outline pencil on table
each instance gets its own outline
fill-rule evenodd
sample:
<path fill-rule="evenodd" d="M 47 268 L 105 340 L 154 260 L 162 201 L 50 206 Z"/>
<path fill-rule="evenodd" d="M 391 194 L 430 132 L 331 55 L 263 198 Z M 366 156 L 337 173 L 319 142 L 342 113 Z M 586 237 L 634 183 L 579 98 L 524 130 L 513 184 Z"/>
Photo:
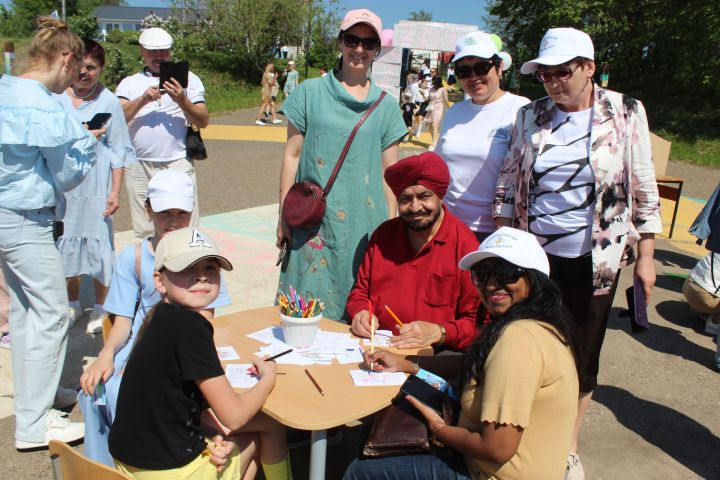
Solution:
<path fill-rule="evenodd" d="M 370 352 L 372 356 L 374 353 L 374 339 L 375 333 L 373 317 L 373 307 L 372 303 L 368 298 L 368 305 L 370 324 L 371 335 L 370 339 L 371 343 L 371 350 Z M 373 371 L 373 361 L 371 361 L 370 366 L 370 370 Z"/>
<path fill-rule="evenodd" d="M 304 370 L 306 374 L 316 388 L 320 394 L 324 396 L 324 393 L 322 389 L 318 383 L 315 379 L 311 374 L 307 368 L 304 369 Z"/>
<path fill-rule="evenodd" d="M 388 312 L 391 315 L 398 325 L 402 327 L 404 324 L 387 305 L 384 305 L 385 308 Z"/>

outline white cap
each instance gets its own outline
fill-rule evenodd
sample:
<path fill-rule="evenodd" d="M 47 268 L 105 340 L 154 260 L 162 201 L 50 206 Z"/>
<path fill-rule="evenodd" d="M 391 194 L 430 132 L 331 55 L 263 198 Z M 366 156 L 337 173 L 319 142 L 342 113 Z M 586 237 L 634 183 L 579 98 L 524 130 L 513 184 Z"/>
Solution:
<path fill-rule="evenodd" d="M 172 272 L 179 272 L 201 260 L 209 257 L 217 259 L 221 268 L 229 271 L 233 269 L 231 263 L 221 255 L 214 241 L 206 234 L 190 226 L 167 233 L 159 242 L 156 249 L 154 266 L 156 271 L 160 271 L 163 267 Z"/>
<path fill-rule="evenodd" d="M 471 56 L 486 59 L 490 59 L 498 55 L 499 53 L 496 43 L 487 33 L 480 31 L 475 31 L 458 39 L 456 43 L 455 54 L 452 60 L 454 63 L 465 57 Z"/>
<path fill-rule="evenodd" d="M 547 31 L 541 42 L 538 58 L 524 63 L 521 68 L 521 74 L 529 74 L 536 71 L 538 65 L 548 65 L 553 66 L 563 64 L 577 57 L 581 57 L 594 60 L 594 47 L 590 36 L 584 32 L 573 28 L 552 28 Z"/>
<path fill-rule="evenodd" d="M 194 189 L 192 179 L 184 172 L 174 169 L 167 169 L 159 172 L 152 177 L 149 182 L 146 197 L 150 202 L 151 207 L 154 212 L 159 212 L 172 209 L 179 209 L 188 212 L 193 211 L 194 199 Z"/>
<path fill-rule="evenodd" d="M 498 54 L 502 60 L 502 71 L 507 71 L 510 67 L 512 64 L 512 58 L 510 54 L 506 51 L 502 51 L 498 53 Z"/>
<path fill-rule="evenodd" d="M 509 227 L 502 227 L 490 235 L 482 242 L 477 251 L 467 254 L 460 260 L 459 265 L 460 269 L 469 270 L 477 263 L 487 258 L 494 257 L 499 257 L 519 267 L 536 270 L 549 276 L 549 262 L 546 254 L 533 234 Z"/>
<path fill-rule="evenodd" d="M 143 31 L 139 38 L 139 44 L 144 48 L 148 50 L 160 50 L 171 49 L 173 42 L 173 40 L 170 34 L 162 28 L 154 27 Z"/>

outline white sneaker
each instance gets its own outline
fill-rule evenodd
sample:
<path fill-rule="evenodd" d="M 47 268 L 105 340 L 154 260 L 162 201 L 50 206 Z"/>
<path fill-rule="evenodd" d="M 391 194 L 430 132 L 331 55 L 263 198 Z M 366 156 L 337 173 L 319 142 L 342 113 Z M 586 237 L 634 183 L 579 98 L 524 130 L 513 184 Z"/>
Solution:
<path fill-rule="evenodd" d="M 272 123 L 275 124 L 281 124 L 282 122 L 282 120 L 278 119 L 272 120 Z"/>
<path fill-rule="evenodd" d="M 44 442 L 27 442 L 19 440 L 15 440 L 15 447 L 19 450 L 25 450 L 46 447 L 50 440 L 60 440 L 66 442 L 71 442 L 79 440 L 84 437 L 84 422 L 72 422 L 67 418 L 67 414 L 54 409 L 49 409 L 47 416 L 47 428 Z"/>
<path fill-rule="evenodd" d="M 264 126 L 267 124 L 261 120 L 257 120 L 256 119 L 255 124 L 260 126 Z"/>
<path fill-rule="evenodd" d="M 567 466 L 564 478 L 564 480 L 585 480 L 585 475 L 583 466 L 577 453 L 570 452 L 567 459 Z"/>
<path fill-rule="evenodd" d="M 103 320 L 106 314 L 101 310 L 97 310 L 93 309 L 90 314 L 86 328 L 86 333 L 91 334 L 97 334 L 102 332 Z"/>
<path fill-rule="evenodd" d="M 53 404 L 53 408 L 58 409 L 62 409 L 73 406 L 77 402 L 78 392 L 73 389 L 69 389 L 58 387 L 55 396 Z"/>
<path fill-rule="evenodd" d="M 81 308 L 75 308 L 71 306 L 68 306 L 69 318 L 69 329 L 73 328 L 73 327 L 78 319 L 82 316 L 83 312 Z"/>

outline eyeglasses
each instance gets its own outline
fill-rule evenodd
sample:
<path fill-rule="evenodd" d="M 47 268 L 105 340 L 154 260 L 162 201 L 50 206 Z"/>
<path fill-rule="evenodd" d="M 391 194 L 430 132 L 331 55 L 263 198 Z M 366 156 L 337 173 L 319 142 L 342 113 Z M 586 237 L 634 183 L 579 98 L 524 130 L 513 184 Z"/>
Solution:
<path fill-rule="evenodd" d="M 376 37 L 361 38 L 351 34 L 345 33 L 342 35 L 342 39 L 345 46 L 349 48 L 356 48 L 361 42 L 364 49 L 369 51 L 374 50 L 378 48 L 380 44 L 380 40 Z"/>
<path fill-rule="evenodd" d="M 579 64 L 577 64 L 573 67 L 569 67 L 560 69 L 553 72 L 538 70 L 536 71 L 535 75 L 538 81 L 542 83 L 546 83 L 551 81 L 553 77 L 559 81 L 565 81 L 569 79 L 579 67 Z"/>
<path fill-rule="evenodd" d="M 519 267 L 501 259 L 493 264 L 486 262 L 482 262 L 471 270 L 471 276 L 473 283 L 477 286 L 484 286 L 492 274 L 497 283 L 504 285 L 516 283 L 526 273 L 526 269 Z"/>
<path fill-rule="evenodd" d="M 488 74 L 490 70 L 496 66 L 496 62 L 477 62 L 472 65 L 465 65 L 457 66 L 455 70 L 456 76 L 461 79 L 465 79 L 470 77 L 473 72 L 478 76 L 482 76 Z"/>

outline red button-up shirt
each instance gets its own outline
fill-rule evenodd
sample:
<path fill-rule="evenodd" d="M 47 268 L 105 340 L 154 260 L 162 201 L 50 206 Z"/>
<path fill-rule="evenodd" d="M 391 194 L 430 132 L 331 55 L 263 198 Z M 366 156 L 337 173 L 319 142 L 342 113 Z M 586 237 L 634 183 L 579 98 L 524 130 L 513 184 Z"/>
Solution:
<path fill-rule="evenodd" d="M 396 331 L 396 323 L 385 308 L 386 304 L 405 323 L 420 320 L 443 325 L 446 330 L 445 345 L 455 349 L 464 349 L 471 344 L 476 334 L 476 314 L 479 298 L 468 271 L 460 270 L 457 263 L 466 254 L 477 249 L 479 244 L 474 234 L 443 206 L 444 217 L 441 225 L 433 239 L 416 253 L 411 245 L 404 222 L 399 218 L 389 220 L 380 225 L 372 235 L 355 283 L 349 295 L 346 308 L 351 320 L 358 312 L 368 309 L 368 297 L 372 301 L 374 313 L 379 321 L 380 328 Z"/>

